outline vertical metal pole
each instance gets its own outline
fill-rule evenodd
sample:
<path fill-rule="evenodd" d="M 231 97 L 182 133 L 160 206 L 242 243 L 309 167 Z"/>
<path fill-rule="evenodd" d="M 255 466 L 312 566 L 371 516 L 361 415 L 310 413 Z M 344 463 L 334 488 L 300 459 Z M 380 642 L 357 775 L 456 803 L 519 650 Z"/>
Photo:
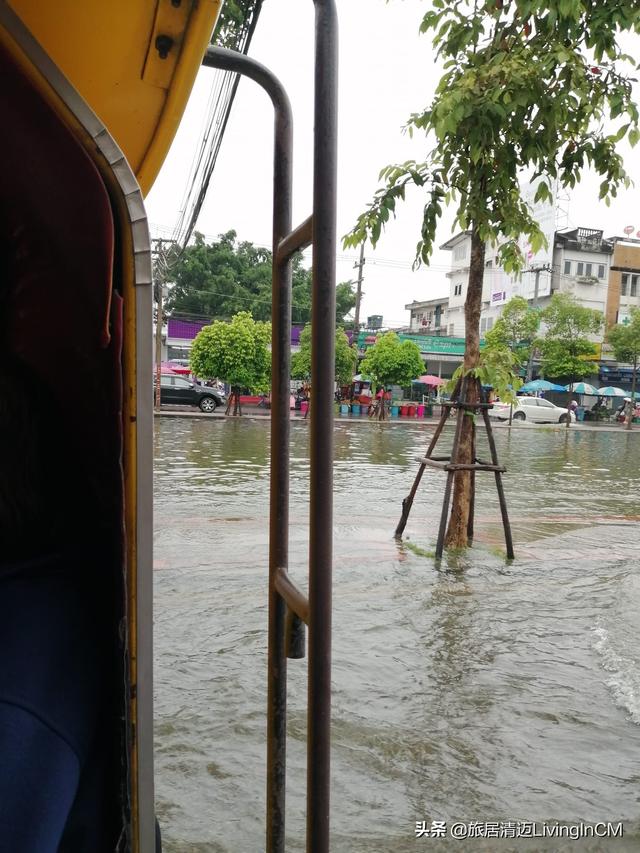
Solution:
<path fill-rule="evenodd" d="M 273 225 L 272 324 L 272 380 L 270 504 L 268 681 L 268 707 L 270 711 L 267 730 L 267 813 L 266 850 L 270 853 L 283 853 L 285 845 L 286 740 L 286 605 L 274 586 L 275 571 L 280 567 L 288 569 L 290 420 L 291 285 L 291 262 L 278 257 L 278 244 L 291 230 L 292 161 L 292 116 L 276 109 L 275 116 Z"/>
<path fill-rule="evenodd" d="M 289 436 L 290 424 L 289 401 L 291 312 L 291 260 L 278 254 L 279 242 L 291 232 L 292 121 L 290 102 L 280 83 L 268 69 L 246 56 L 220 48 L 209 48 L 202 63 L 206 65 L 247 75 L 264 88 L 271 98 L 275 112 L 273 223 L 272 331 L 272 378 L 269 585 L 268 692 L 267 737 L 267 820 L 266 853 L 284 853 L 285 833 L 286 711 L 286 651 L 285 647 L 286 605 L 275 589 L 275 574 L 278 567 L 288 569 L 289 458 Z"/>
<path fill-rule="evenodd" d="M 359 261 L 356 265 L 358 268 L 358 272 L 355 309 L 354 316 L 354 333 L 356 337 L 356 343 L 360 328 L 360 306 L 362 293 L 363 269 L 365 262 L 364 252 L 365 248 L 365 243 L 363 242 L 360 247 L 360 252 Z"/>
<path fill-rule="evenodd" d="M 331 626 L 333 530 L 333 404 L 335 331 L 337 148 L 337 90 L 338 42 L 337 14 L 334 0 L 315 0 L 315 52 L 313 231 L 312 346 L 310 450 L 310 529 L 308 731 L 307 774 L 307 853 L 329 853 L 331 664 Z"/>

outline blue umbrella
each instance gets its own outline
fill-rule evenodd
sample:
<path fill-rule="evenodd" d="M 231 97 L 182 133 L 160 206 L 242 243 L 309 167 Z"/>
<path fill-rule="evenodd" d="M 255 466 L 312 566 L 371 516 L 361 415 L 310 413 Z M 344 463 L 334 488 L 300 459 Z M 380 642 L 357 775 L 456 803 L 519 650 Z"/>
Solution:
<path fill-rule="evenodd" d="M 554 391 L 565 391 L 564 386 L 560 386 L 543 379 L 539 379 L 537 380 L 531 381 L 523 385 L 520 389 L 520 391 L 525 392 Z"/>
<path fill-rule="evenodd" d="M 596 388 L 588 383 L 583 382 L 579 382 L 572 385 L 565 386 L 565 390 L 580 394 L 593 396 L 599 393 Z"/>
<path fill-rule="evenodd" d="M 623 397 L 628 396 L 629 393 L 618 387 L 612 386 L 607 386 L 597 390 L 597 395 L 600 396 Z"/>

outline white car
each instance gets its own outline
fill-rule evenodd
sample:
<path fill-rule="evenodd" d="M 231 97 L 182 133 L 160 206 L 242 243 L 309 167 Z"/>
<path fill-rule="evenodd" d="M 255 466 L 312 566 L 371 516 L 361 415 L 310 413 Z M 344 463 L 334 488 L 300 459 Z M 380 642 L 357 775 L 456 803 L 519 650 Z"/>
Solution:
<path fill-rule="evenodd" d="M 566 423 L 569 414 L 568 409 L 557 406 L 544 398 L 528 397 L 517 397 L 513 405 L 513 420 L 528 421 L 534 423 Z M 509 416 L 510 404 L 501 402 L 494 402 L 493 408 L 489 410 L 489 415 L 500 420 L 507 420 Z M 570 415 L 572 423 L 576 420 L 575 415 L 571 411 Z"/>

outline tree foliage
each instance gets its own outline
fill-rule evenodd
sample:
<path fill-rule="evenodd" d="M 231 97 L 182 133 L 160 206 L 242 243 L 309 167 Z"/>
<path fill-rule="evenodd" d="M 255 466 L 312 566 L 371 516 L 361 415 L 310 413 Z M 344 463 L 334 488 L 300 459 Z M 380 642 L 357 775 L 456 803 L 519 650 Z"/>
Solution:
<path fill-rule="evenodd" d="M 249 312 L 239 312 L 229 322 L 217 321 L 203 328 L 195 338 L 190 353 L 190 368 L 195 375 L 205 378 L 217 378 L 226 382 L 234 388 L 247 388 L 253 391 L 267 391 L 270 383 L 270 369 L 271 357 L 269 349 L 271 330 L 269 323 L 256 322 Z"/>
<path fill-rule="evenodd" d="M 443 205 L 452 202 L 456 205 L 455 226 L 477 229 L 480 239 L 498 245 L 501 265 L 508 271 L 521 269 L 525 262 L 517 240 L 525 234 L 534 253 L 544 245 L 544 236 L 521 195 L 519 180 L 524 170 L 539 180 L 535 201 L 549 199 L 556 178 L 562 186 L 574 186 L 586 164 L 602 177 L 599 196 L 609 202 L 619 186 L 629 184 L 617 146 L 625 136 L 633 146 L 640 137 L 637 108 L 632 97 L 632 82 L 628 75 L 635 62 L 620 49 L 619 38 L 624 31 L 640 29 L 636 0 L 597 3 L 587 0 L 434 0 L 432 9 L 424 15 L 420 30 L 434 32 L 433 41 L 445 70 L 430 106 L 410 117 L 406 130 L 423 132 L 436 143 L 423 162 L 410 161 L 385 167 L 379 176 L 385 182 L 344 243 L 354 247 L 368 237 L 375 246 L 383 228 L 411 184 L 427 192 L 415 262 L 429 262 Z"/>
<path fill-rule="evenodd" d="M 505 346 L 499 345 L 485 347 L 481 354 L 479 363 L 476 367 L 469 370 L 464 370 L 464 365 L 460 365 L 453 374 L 452 378 L 447 384 L 447 390 L 451 392 L 455 388 L 457 380 L 465 375 L 478 378 L 483 386 L 490 387 L 502 402 L 513 403 L 516 399 L 516 393 L 524 383 L 518 374 L 518 370 L 521 365 L 519 358 L 513 350 Z"/>
<path fill-rule="evenodd" d="M 249 311 L 256 320 L 270 321 L 272 304 L 271 288 L 272 270 L 272 253 L 247 241 L 237 242 L 235 231 L 228 231 L 207 245 L 203 234 L 196 233 L 194 243 L 188 246 L 172 268 L 175 284 L 168 299 L 167 308 L 170 312 L 211 318 L 228 319 L 239 311 Z M 292 261 L 292 322 L 297 323 L 309 322 L 311 316 L 311 293 L 312 275 L 310 270 L 304 268 L 302 254 L 296 254 Z M 350 282 L 338 284 L 336 291 L 336 313 L 338 322 L 355 306 L 355 293 Z"/>
<path fill-rule="evenodd" d="M 633 368 L 631 392 L 633 400 L 636 392 L 638 363 L 640 359 L 640 310 L 633 308 L 631 312 L 630 322 L 626 324 L 618 324 L 611 328 L 607 335 L 607 340 L 613 349 L 616 360 L 633 364 Z M 629 404 L 627 414 L 627 428 L 631 429 L 633 416 L 632 412 L 633 406 Z"/>
<path fill-rule="evenodd" d="M 630 322 L 626 324 L 617 324 L 610 329 L 607 334 L 607 340 L 613 349 L 614 355 L 617 361 L 629 363 L 635 366 L 640 358 L 640 310 L 635 308 L 631 310 Z"/>
<path fill-rule="evenodd" d="M 424 365 L 419 348 L 415 342 L 406 340 L 401 343 L 396 332 L 387 332 L 378 338 L 375 344 L 368 351 L 360 366 L 362 373 L 370 375 L 375 381 L 377 385 L 388 385 L 393 384 L 405 386 L 424 372 Z"/>
<path fill-rule="evenodd" d="M 357 361 L 357 350 L 355 346 L 351 346 L 343 329 L 337 327 L 335 337 L 335 370 L 334 379 L 341 385 L 345 385 L 351 382 L 354 374 Z M 300 350 L 292 355 L 291 374 L 294 379 L 309 379 L 311 374 L 311 325 L 306 325 L 300 336 Z"/>
<path fill-rule="evenodd" d="M 211 44 L 231 49 L 237 49 L 239 39 L 257 4 L 256 0 L 224 0 L 223 5 L 217 20 Z"/>
<path fill-rule="evenodd" d="M 544 335 L 537 343 L 542 355 L 541 370 L 545 377 L 556 378 L 569 377 L 572 381 L 586 377 L 594 372 L 594 363 L 588 359 L 596 354 L 595 346 L 588 336 L 600 332 L 604 320 L 601 312 L 581 306 L 572 296 L 565 294 L 553 294 L 549 306 L 540 314 L 546 328 Z"/>
<path fill-rule="evenodd" d="M 521 366 L 525 363 L 529 356 L 531 345 L 536 336 L 540 323 L 540 314 L 529 306 L 527 300 L 519 296 L 514 296 L 504 307 L 502 313 L 491 330 L 487 332 L 485 336 L 486 352 L 495 349 L 509 349 L 515 357 L 515 366 Z"/>

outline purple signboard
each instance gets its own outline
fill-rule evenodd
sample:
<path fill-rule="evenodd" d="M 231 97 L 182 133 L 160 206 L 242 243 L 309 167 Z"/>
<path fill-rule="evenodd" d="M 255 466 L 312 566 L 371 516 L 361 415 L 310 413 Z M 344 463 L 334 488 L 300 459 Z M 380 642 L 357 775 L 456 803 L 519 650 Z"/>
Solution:
<path fill-rule="evenodd" d="M 168 337 L 172 339 L 189 340 L 193 340 L 204 326 L 208 325 L 212 321 L 203 320 L 191 321 L 170 317 L 168 320 Z M 291 329 L 291 345 L 299 345 L 300 337 L 302 331 L 304 327 L 301 325 L 293 325 Z M 352 333 L 347 332 L 347 335 L 351 341 Z"/>

